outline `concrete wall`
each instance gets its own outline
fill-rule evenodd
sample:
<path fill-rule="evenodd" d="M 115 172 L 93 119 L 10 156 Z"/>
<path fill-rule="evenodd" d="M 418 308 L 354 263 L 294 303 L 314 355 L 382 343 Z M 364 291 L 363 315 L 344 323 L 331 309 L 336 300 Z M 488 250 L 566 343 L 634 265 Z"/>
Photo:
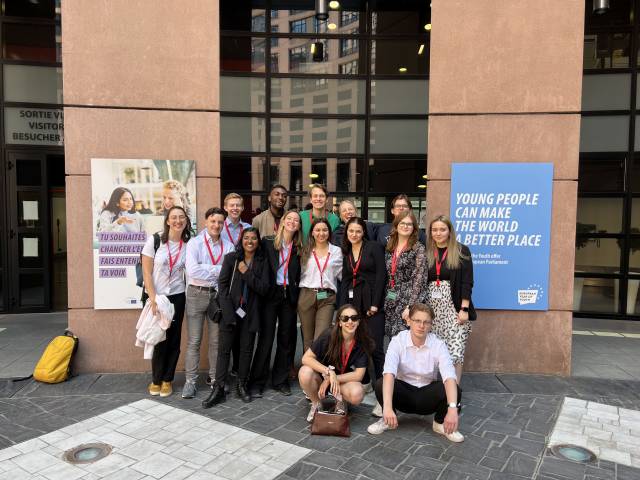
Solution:
<path fill-rule="evenodd" d="M 63 64 L 65 109 L 68 237 L 69 326 L 81 339 L 76 365 L 79 371 L 142 371 L 150 369 L 149 362 L 143 361 L 141 349 L 134 348 L 135 326 L 139 314 L 137 310 L 93 310 L 93 263 L 91 245 L 91 209 L 77 207 L 91 204 L 90 158 L 130 158 L 187 159 L 196 161 L 198 205 L 212 205 L 220 200 L 219 124 L 219 96 L 218 3 L 207 0 L 194 0 L 187 3 L 167 0 L 91 0 L 66 0 L 62 6 Z"/>
<path fill-rule="evenodd" d="M 579 141 L 584 0 L 566 0 L 559 6 L 555 0 L 473 0 L 432 0 L 432 14 L 428 167 L 428 216 L 449 212 L 451 162 L 554 162 L 554 172 L 551 238 L 552 265 L 550 271 L 550 306 L 548 312 L 480 311 L 468 347 L 465 367 L 467 371 L 528 372 L 570 374 L 575 227 Z"/>

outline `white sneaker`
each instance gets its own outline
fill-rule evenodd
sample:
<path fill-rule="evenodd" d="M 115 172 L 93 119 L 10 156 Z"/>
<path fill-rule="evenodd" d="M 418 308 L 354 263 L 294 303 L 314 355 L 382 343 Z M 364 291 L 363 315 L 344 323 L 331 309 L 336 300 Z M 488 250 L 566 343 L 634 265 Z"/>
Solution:
<path fill-rule="evenodd" d="M 313 422 L 313 421 L 315 414 L 316 411 L 318 407 L 318 404 L 312 402 L 309 412 L 306 419 L 309 423 Z"/>
<path fill-rule="evenodd" d="M 376 402 L 376 404 L 371 413 L 372 415 L 376 417 L 381 418 L 383 417 L 383 411 L 382 406 L 378 403 L 380 402 Z"/>
<path fill-rule="evenodd" d="M 370 425 L 367 430 L 369 434 L 377 435 L 381 434 L 385 431 L 389 429 L 389 427 L 385 422 L 383 418 L 380 418 L 378 421 Z"/>
<path fill-rule="evenodd" d="M 445 433 L 444 429 L 443 424 L 433 421 L 433 431 L 446 437 L 450 441 L 455 443 L 459 443 L 464 441 L 464 437 L 459 431 L 455 431 L 449 434 Z"/>

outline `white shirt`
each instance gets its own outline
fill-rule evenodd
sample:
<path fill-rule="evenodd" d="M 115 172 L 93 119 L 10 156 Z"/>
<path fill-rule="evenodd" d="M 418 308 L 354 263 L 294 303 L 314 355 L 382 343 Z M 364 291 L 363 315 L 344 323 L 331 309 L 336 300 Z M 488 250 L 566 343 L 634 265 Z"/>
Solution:
<path fill-rule="evenodd" d="M 341 249 L 333 244 L 329 244 L 329 259 L 325 270 L 321 277 L 319 269 L 313 254 L 310 255 L 306 265 L 304 265 L 301 274 L 300 287 L 311 288 L 321 288 L 330 289 L 337 293 L 337 281 L 341 279 L 342 271 L 343 258 Z M 326 256 L 322 257 L 318 256 L 318 262 L 321 268 L 325 266 Z"/>
<path fill-rule="evenodd" d="M 384 374 L 390 373 L 394 375 L 396 379 L 403 381 L 417 387 L 422 387 L 431 383 L 437 379 L 438 369 L 443 382 L 448 379 L 456 379 L 456 373 L 446 344 L 433 333 L 428 334 L 424 345 L 417 347 L 413 344 L 409 330 L 404 330 L 391 339 L 385 358 Z"/>
<path fill-rule="evenodd" d="M 224 257 L 228 253 L 235 249 L 234 245 L 221 235 L 218 241 L 214 243 L 206 228 L 194 238 L 188 242 L 186 260 L 187 284 L 206 287 L 218 287 L 218 280 Z M 213 263 L 205 241 L 208 242 L 213 257 L 217 262 Z"/>
<path fill-rule="evenodd" d="M 188 243 L 183 243 L 180 249 L 180 242 L 169 241 L 168 243 L 161 243 L 157 251 L 154 253 L 154 236 L 149 234 L 141 254 L 154 259 L 152 276 L 155 290 L 157 295 L 172 295 L 185 292 L 185 278 L 184 274 L 186 259 L 186 252 Z M 174 264 L 170 270 L 169 253 Z"/>

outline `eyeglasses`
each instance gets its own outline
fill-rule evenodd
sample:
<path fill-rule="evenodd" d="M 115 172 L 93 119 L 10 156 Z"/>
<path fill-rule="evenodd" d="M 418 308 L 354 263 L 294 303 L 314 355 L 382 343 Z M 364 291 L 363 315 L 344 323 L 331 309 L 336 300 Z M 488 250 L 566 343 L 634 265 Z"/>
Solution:
<path fill-rule="evenodd" d="M 169 220 L 185 220 L 186 218 L 186 216 L 182 215 L 178 216 L 171 216 L 170 215 Z"/>
<path fill-rule="evenodd" d="M 422 321 L 414 320 L 410 319 L 411 322 L 417 326 L 425 326 L 432 325 L 433 322 L 431 320 L 427 321 L 426 320 Z"/>
<path fill-rule="evenodd" d="M 399 209 L 406 210 L 404 209 L 409 209 L 409 208 L 408 204 L 402 203 L 396 203 L 394 206 L 394 208 Z"/>
<path fill-rule="evenodd" d="M 411 222 L 400 222 L 398 225 L 406 228 L 413 227 L 413 223 Z"/>
<path fill-rule="evenodd" d="M 346 315 L 342 315 L 338 318 L 340 322 L 345 323 L 346 323 L 350 321 L 355 323 L 360 321 L 361 317 L 358 315 L 350 315 L 352 316 Z"/>

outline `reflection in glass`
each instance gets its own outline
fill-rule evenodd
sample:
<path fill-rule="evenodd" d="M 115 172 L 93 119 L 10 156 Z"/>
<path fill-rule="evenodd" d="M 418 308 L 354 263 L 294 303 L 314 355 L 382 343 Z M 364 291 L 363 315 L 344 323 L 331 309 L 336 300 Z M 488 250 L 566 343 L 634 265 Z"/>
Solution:
<path fill-rule="evenodd" d="M 574 280 L 574 311 L 589 312 L 594 312 L 617 313 L 617 302 L 614 298 L 616 289 L 614 284 L 620 281 L 616 279 L 592 278 L 575 277 Z"/>
<path fill-rule="evenodd" d="M 366 109 L 365 102 L 366 84 L 364 80 L 345 80 L 306 78 L 273 78 L 271 83 L 272 105 L 272 111 L 277 112 L 304 113 L 317 113 L 364 114 Z"/>
<path fill-rule="evenodd" d="M 598 33 L 596 34 L 585 34 L 584 40 L 583 61 L 583 69 L 589 69 L 629 68 L 630 34 L 624 33 Z"/>
<path fill-rule="evenodd" d="M 371 153 L 418 154 L 426 154 L 427 150 L 427 119 L 414 119 L 410 120 L 371 120 Z"/>
<path fill-rule="evenodd" d="M 265 12 L 264 8 L 252 8 L 257 7 L 264 6 L 264 2 L 252 0 L 220 0 L 220 30 L 230 30 L 248 32 L 266 32 L 265 17 Z"/>
<path fill-rule="evenodd" d="M 376 40 L 372 42 L 371 61 L 371 69 L 372 74 L 383 75 L 425 75 L 429 73 L 429 43 L 425 40 L 404 40 L 399 39 L 395 40 Z"/>
<path fill-rule="evenodd" d="M 221 110 L 233 112 L 264 112 L 265 108 L 265 79 L 252 77 L 239 77 L 221 76 L 221 85 L 220 96 Z"/>
<path fill-rule="evenodd" d="M 21 24 L 4 23 L 2 26 L 3 34 L 3 58 L 10 60 L 28 60 L 40 62 L 47 62 L 54 63 L 60 60 L 56 46 L 56 42 L 55 25 L 43 25 Z"/>
<path fill-rule="evenodd" d="M 275 118 L 271 120 L 272 126 L 271 149 L 275 152 L 344 153 L 362 153 L 364 149 L 364 120 L 346 119 L 295 119 Z M 314 140 L 313 136 L 322 133 L 327 134 L 321 140 Z M 273 132 L 279 132 L 275 136 Z"/>
<path fill-rule="evenodd" d="M 320 183 L 325 185 L 329 191 L 350 192 L 363 190 L 362 176 L 363 166 L 363 160 L 354 158 L 331 158 L 321 159 L 280 157 L 271 159 L 271 184 L 282 184 L 289 190 L 293 192 L 307 191 L 309 184 Z"/>
<path fill-rule="evenodd" d="M 369 159 L 369 192 L 389 192 L 418 191 L 426 186 L 426 179 L 427 163 L 425 158 L 419 159 Z"/>
<path fill-rule="evenodd" d="M 221 116 L 221 151 L 264 152 L 266 148 L 265 143 L 266 132 L 265 131 L 265 121 L 263 118 L 249 117 L 237 117 Z"/>
<path fill-rule="evenodd" d="M 631 74 L 595 74 L 583 76 L 582 89 L 582 111 L 611 110 L 628 110 L 630 107 L 630 96 Z"/>
<path fill-rule="evenodd" d="M 625 151 L 628 149 L 629 125 L 629 118 L 626 116 L 582 116 L 581 120 L 580 143 L 580 152 L 598 152 Z"/>
<path fill-rule="evenodd" d="M 388 1 L 377 2 L 374 10 L 372 14 L 372 34 L 391 35 L 397 34 L 402 35 L 415 34 L 419 35 L 425 33 L 425 25 L 431 23 L 431 16 L 430 1 L 414 2 L 419 9 L 411 11 L 403 10 L 403 6 L 396 1 Z"/>
<path fill-rule="evenodd" d="M 4 15 L 9 16 L 53 19 L 55 15 L 56 0 L 39 0 L 35 1 L 15 0 L 4 0 Z"/>
<path fill-rule="evenodd" d="M 62 69 L 55 67 L 34 66 L 22 65 L 4 65 L 4 97 L 5 101 L 36 103 L 62 103 Z"/>
<path fill-rule="evenodd" d="M 623 26 L 630 25 L 632 21 L 631 16 L 631 4 L 634 0 L 615 0 L 610 3 L 610 7 L 606 14 L 593 14 L 593 0 L 585 0 L 585 28 L 588 29 L 592 27 L 602 27 Z"/>
<path fill-rule="evenodd" d="M 594 273 L 618 273 L 620 269 L 620 244 L 618 239 L 612 238 L 594 238 L 576 237 L 576 248 L 575 267 L 576 271 L 580 271 Z"/>
<path fill-rule="evenodd" d="M 237 72 L 265 72 L 265 39 L 261 38 L 237 37 L 222 37 L 220 53 L 222 71 Z"/>
<path fill-rule="evenodd" d="M 589 234 L 590 233 L 619 233 L 622 228 L 622 218 L 623 198 L 586 198 L 582 197 L 578 198 L 577 219 L 577 233 Z"/>
<path fill-rule="evenodd" d="M 221 187 L 223 190 L 238 191 L 261 191 L 266 190 L 266 161 L 264 157 L 251 156 L 223 155 L 221 159 Z"/>
<path fill-rule="evenodd" d="M 622 191 L 624 188 L 624 169 L 625 157 L 606 156 L 584 156 L 580 158 L 579 163 L 578 188 L 580 192 L 611 192 Z"/>
<path fill-rule="evenodd" d="M 44 276 L 41 274 L 23 274 L 25 273 L 19 275 L 19 286 L 20 306 L 34 306 L 43 305 L 45 300 L 44 297 Z"/>
<path fill-rule="evenodd" d="M 373 80 L 371 83 L 371 114 L 428 114 L 428 80 L 403 80 Z"/>
<path fill-rule="evenodd" d="M 634 234 L 634 236 L 630 237 L 629 244 L 629 263 L 630 273 L 640 274 L 640 229 L 637 227 L 633 227 L 630 232 Z"/>
<path fill-rule="evenodd" d="M 286 38 L 278 38 L 278 45 L 271 50 L 273 54 L 277 54 L 278 63 L 277 72 L 286 73 L 343 74 L 358 74 L 365 73 L 362 67 L 365 63 L 365 49 L 355 51 L 341 57 L 339 53 L 340 43 L 339 39 Z M 314 61 L 313 57 L 317 42 L 322 44 L 324 61 Z M 353 65 L 353 61 L 357 62 L 355 72 L 351 66 L 346 71 L 344 65 Z"/>
<path fill-rule="evenodd" d="M 279 13 L 271 18 L 271 28 L 283 33 L 300 34 L 316 33 L 331 34 L 352 34 L 365 33 L 365 14 L 357 11 L 349 10 L 330 10 L 328 20 L 324 21 L 318 21 L 315 17 L 315 10 L 294 10 L 284 9 L 282 10 L 274 10 Z M 313 7 L 313 1 L 309 5 Z"/>
<path fill-rule="evenodd" d="M 38 186 L 42 183 L 41 170 L 41 162 L 37 160 L 18 159 L 16 163 L 16 182 L 18 186 Z"/>

